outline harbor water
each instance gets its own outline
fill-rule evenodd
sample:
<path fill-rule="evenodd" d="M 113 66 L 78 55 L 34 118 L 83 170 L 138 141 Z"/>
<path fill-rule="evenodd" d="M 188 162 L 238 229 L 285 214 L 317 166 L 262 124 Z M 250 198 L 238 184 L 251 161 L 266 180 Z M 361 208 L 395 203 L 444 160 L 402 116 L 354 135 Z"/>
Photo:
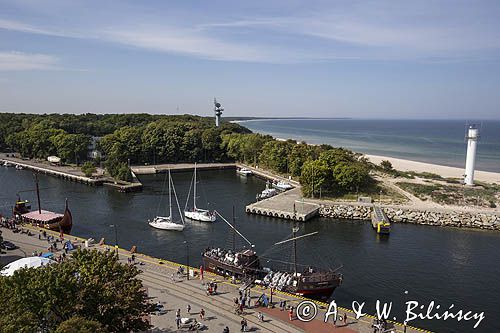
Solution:
<path fill-rule="evenodd" d="M 301 233 L 319 231 L 318 235 L 305 238 L 298 242 L 299 263 L 328 267 L 342 266 L 341 271 L 344 275 L 344 282 L 332 295 L 339 306 L 350 307 L 352 301 L 365 302 L 364 312 L 375 313 L 375 301 L 393 302 L 392 317 L 401 322 L 405 319 L 405 301 L 414 299 L 424 306 L 433 300 L 444 310 L 454 304 L 454 310 L 485 312 L 486 319 L 474 330 L 474 322 L 433 320 L 412 321 L 413 325 L 439 332 L 500 332 L 498 301 L 500 294 L 500 232 L 464 230 L 405 224 L 395 224 L 389 237 L 378 237 L 373 231 L 369 222 L 317 218 L 301 225 Z M 200 266 L 202 250 L 209 246 L 226 247 L 231 246 L 232 236 L 227 225 L 219 219 L 214 224 L 188 221 L 184 232 L 172 232 L 154 229 L 147 224 L 147 220 L 168 213 L 165 174 L 140 177 L 145 189 L 141 192 L 124 194 L 105 187 L 93 187 L 40 175 L 42 208 L 62 212 L 64 208 L 64 198 L 68 199 L 74 222 L 73 234 L 98 240 L 103 236 L 110 245 L 116 241 L 111 224 L 117 226 L 117 241 L 120 247 L 128 249 L 136 244 L 139 252 L 185 264 L 188 256 L 191 266 Z M 216 209 L 230 221 L 234 205 L 237 228 L 255 244 L 255 249 L 267 258 L 277 258 L 287 261 L 292 257 L 289 249 L 272 245 L 291 236 L 291 225 L 285 221 L 267 217 L 244 214 L 244 207 L 255 200 L 255 195 L 265 188 L 265 182 L 254 177 L 245 178 L 238 175 L 232 170 L 200 171 L 198 207 Z M 31 171 L 0 167 L 0 213 L 9 215 L 18 192 L 35 188 Z M 191 171 L 172 174 L 182 211 L 185 204 L 192 177 Z M 35 192 L 20 192 L 21 198 L 31 200 L 33 209 L 37 209 Z M 264 266 L 272 264 L 263 260 Z M 173 215 L 178 216 L 176 206 Z"/>

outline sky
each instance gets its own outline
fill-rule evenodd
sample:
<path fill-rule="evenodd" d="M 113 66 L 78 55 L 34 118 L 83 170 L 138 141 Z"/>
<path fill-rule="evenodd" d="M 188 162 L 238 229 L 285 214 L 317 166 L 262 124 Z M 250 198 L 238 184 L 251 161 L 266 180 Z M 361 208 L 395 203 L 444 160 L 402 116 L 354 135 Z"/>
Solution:
<path fill-rule="evenodd" d="M 471 0 L 371 1 L 258 0 L 246 1 L 183 1 L 0 0 L 0 112 L 49 113 L 141 113 L 169 114 L 184 113 L 213 115 L 213 98 L 217 97 L 225 109 L 223 116 L 402 118 L 500 119 L 500 1 Z"/>

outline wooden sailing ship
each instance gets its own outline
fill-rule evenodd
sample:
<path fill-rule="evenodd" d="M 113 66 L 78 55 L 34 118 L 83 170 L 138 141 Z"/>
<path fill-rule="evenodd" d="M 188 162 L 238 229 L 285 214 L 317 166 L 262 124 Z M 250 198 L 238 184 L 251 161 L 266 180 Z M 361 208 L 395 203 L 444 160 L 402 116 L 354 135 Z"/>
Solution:
<path fill-rule="evenodd" d="M 202 258 L 204 269 L 211 272 L 225 276 L 233 276 L 237 279 L 262 285 L 271 288 L 299 295 L 305 295 L 313 297 L 322 296 L 329 296 L 342 282 L 343 276 L 338 272 L 339 268 L 332 270 L 327 270 L 318 268 L 311 266 L 306 266 L 300 270 L 298 269 L 297 258 L 297 251 L 296 240 L 317 234 L 317 232 L 299 236 L 297 236 L 298 227 L 292 227 L 293 238 L 274 244 L 277 245 L 292 241 L 293 247 L 293 271 L 275 271 L 271 268 L 263 268 L 260 262 L 260 258 L 253 249 L 253 245 L 242 235 L 226 220 L 217 211 L 216 213 L 233 229 L 233 235 L 238 234 L 250 245 L 250 249 L 245 249 L 237 251 L 234 248 L 234 240 L 232 250 L 227 250 L 219 248 L 209 248 L 202 254 Z"/>
<path fill-rule="evenodd" d="M 21 200 L 19 196 L 19 193 L 23 192 L 29 192 L 34 190 L 22 191 L 18 193 L 18 198 L 14 207 L 13 208 L 13 214 L 14 218 L 22 223 L 29 223 L 33 225 L 55 231 L 61 232 L 65 234 L 69 234 L 72 228 L 73 222 L 71 211 L 69 210 L 67 198 L 65 202 L 65 209 L 63 214 L 53 212 L 41 209 L 40 196 L 40 192 L 37 175 L 35 173 L 35 180 L 38 205 L 38 210 L 31 211 L 31 206 L 27 200 Z"/>

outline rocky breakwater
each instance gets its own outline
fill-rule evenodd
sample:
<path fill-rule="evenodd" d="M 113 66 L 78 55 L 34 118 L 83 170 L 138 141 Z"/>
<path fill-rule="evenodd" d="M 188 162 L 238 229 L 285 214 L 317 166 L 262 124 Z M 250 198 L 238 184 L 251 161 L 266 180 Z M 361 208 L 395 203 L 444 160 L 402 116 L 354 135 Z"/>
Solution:
<path fill-rule="evenodd" d="M 484 212 L 448 211 L 434 211 L 418 210 L 409 208 L 393 207 L 383 207 L 384 211 L 391 222 L 402 223 L 411 223 L 424 225 L 443 226 L 466 228 L 471 228 L 493 230 L 500 230 L 500 215 L 494 213 Z M 370 220 L 371 216 L 372 207 L 368 205 L 354 205 L 340 204 L 336 205 L 322 206 L 319 211 L 319 216 L 341 219 L 347 219 Z"/>

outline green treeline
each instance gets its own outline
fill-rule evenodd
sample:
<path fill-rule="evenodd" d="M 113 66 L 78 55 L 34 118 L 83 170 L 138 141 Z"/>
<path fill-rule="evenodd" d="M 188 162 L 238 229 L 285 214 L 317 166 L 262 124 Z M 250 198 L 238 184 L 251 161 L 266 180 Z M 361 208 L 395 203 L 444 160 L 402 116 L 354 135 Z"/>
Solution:
<path fill-rule="evenodd" d="M 345 149 L 335 148 L 329 145 L 310 145 L 292 140 L 285 141 L 273 139 L 271 136 L 252 133 L 244 127 L 234 123 L 224 122 L 217 128 L 212 117 L 203 117 L 188 115 L 158 115 L 138 114 L 102 115 L 88 114 L 80 115 L 58 114 L 42 115 L 20 114 L 0 114 L 0 151 L 10 149 L 30 158 L 45 158 L 51 155 L 57 155 L 66 163 L 84 162 L 87 158 L 88 149 L 92 137 L 98 137 L 97 149 L 102 152 L 105 166 L 110 175 L 120 180 L 129 180 L 131 176 L 128 164 L 154 164 L 184 162 L 206 162 L 239 161 L 262 167 L 278 173 L 290 175 L 301 182 L 305 196 L 315 196 L 321 193 L 329 195 L 339 195 L 364 189 L 373 185 L 373 180 L 369 174 L 371 166 L 361 155 Z M 91 175 L 93 169 L 91 163 L 85 163 L 83 172 Z"/>

